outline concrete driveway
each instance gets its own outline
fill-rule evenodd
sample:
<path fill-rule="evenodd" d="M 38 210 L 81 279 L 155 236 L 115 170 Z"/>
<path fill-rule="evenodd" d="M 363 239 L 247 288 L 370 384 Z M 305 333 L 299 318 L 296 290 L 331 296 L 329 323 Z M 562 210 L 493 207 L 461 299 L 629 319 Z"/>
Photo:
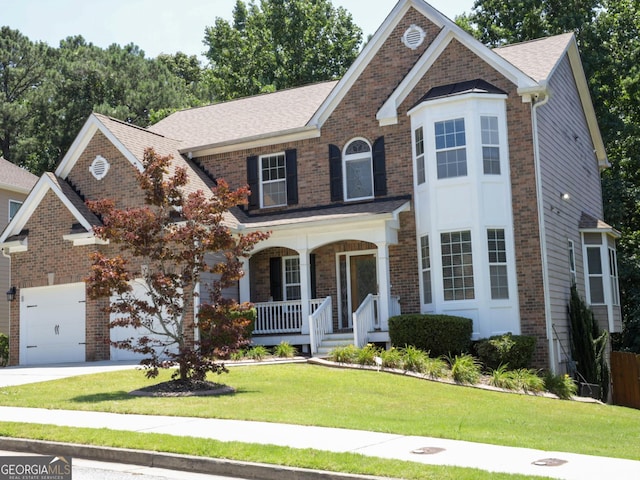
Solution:
<path fill-rule="evenodd" d="M 0 368 L 0 387 L 28 384 L 75 376 L 126 369 L 130 369 L 139 367 L 139 361 L 116 362 L 112 361 L 100 361 L 98 362 L 73 363 L 33 366 L 20 366 Z"/>

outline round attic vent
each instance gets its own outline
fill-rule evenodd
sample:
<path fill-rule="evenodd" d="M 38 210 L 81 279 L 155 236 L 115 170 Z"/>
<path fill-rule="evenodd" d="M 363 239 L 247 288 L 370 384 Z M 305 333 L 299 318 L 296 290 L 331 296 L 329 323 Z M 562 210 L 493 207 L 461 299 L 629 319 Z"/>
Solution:
<path fill-rule="evenodd" d="M 413 50 L 419 47 L 423 42 L 426 36 L 424 30 L 420 27 L 414 24 L 412 24 L 405 32 L 402 38 L 402 41 L 405 46 Z"/>
<path fill-rule="evenodd" d="M 89 168 L 90 171 L 95 179 L 99 180 L 103 179 L 106 175 L 109 169 L 110 165 L 106 159 L 99 154 L 94 160 Z"/>

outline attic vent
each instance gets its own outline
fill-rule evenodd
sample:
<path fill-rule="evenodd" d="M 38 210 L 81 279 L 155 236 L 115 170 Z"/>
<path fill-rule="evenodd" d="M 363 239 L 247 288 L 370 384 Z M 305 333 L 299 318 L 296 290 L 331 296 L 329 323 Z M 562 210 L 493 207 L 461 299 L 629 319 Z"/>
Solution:
<path fill-rule="evenodd" d="M 420 27 L 414 24 L 412 24 L 405 32 L 402 38 L 402 41 L 405 46 L 413 50 L 419 47 L 423 42 L 426 36 L 424 30 Z"/>
<path fill-rule="evenodd" d="M 110 165 L 106 159 L 99 154 L 94 160 L 89 168 L 90 171 L 95 179 L 99 180 L 103 179 L 106 175 L 109 169 Z"/>

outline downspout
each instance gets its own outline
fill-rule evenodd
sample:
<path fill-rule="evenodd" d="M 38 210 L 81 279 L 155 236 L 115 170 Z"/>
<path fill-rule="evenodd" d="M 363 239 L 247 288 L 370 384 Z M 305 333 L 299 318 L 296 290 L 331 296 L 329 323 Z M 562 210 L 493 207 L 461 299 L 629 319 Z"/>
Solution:
<path fill-rule="evenodd" d="M 532 97 L 532 125 L 536 187 L 539 229 L 542 269 L 545 322 L 549 353 L 549 360 L 552 373 L 556 374 L 556 356 L 554 346 L 553 337 L 551 309 L 549 286 L 547 252 L 546 232 L 544 219 L 545 215 L 542 182 L 542 177 L 540 161 L 540 152 L 538 130 L 537 109 L 547 103 L 549 99 L 549 95 L 545 90 Z M 539 101 L 539 95 L 544 95 L 543 99 Z"/>

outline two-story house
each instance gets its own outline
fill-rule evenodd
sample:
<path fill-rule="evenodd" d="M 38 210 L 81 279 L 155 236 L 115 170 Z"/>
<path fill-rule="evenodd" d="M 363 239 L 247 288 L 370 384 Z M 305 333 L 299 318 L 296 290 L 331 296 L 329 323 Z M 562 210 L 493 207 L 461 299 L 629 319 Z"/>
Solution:
<path fill-rule="evenodd" d="M 104 345 L 112 333 L 97 303 L 87 299 L 82 278 L 87 274 L 91 250 L 112 248 L 97 241 L 91 230 L 99 221 L 86 208 L 82 199 L 115 198 L 123 205 L 135 205 L 141 198 L 133 177 L 147 146 L 187 167 L 193 188 L 207 188 L 212 178 L 223 177 L 233 186 L 249 185 L 252 193 L 247 209 L 234 209 L 229 226 L 239 232 L 255 230 L 272 232 L 245 261 L 245 274 L 235 293 L 241 301 L 253 301 L 258 313 L 253 342 L 272 345 L 284 340 L 317 354 L 331 335 L 344 331 L 354 343 L 388 342 L 388 317 L 399 313 L 439 312 L 472 318 L 474 339 L 509 332 L 537 337 L 536 365 L 561 371 L 570 351 L 567 308 L 571 284 L 576 284 L 606 330 L 618 332 L 621 324 L 615 253 L 616 231 L 603 222 L 600 173 L 608 164 L 575 40 L 571 33 L 492 50 L 487 48 L 422 0 L 400 0 L 342 79 L 177 112 L 145 130 L 96 114 L 91 116 L 55 172 L 43 175 L 18 215 L 0 237 L 2 250 L 12 258 L 12 275 L 19 292 L 19 308 L 12 309 L 11 362 L 17 364 L 121 358 Z"/>
<path fill-rule="evenodd" d="M 0 230 L 3 230 L 16 214 L 30 191 L 37 181 L 38 177 L 24 169 L 0 157 Z M 13 295 L 10 268 L 10 259 L 5 256 L 0 256 L 0 293 L 6 293 L 10 296 Z M 0 303 L 0 333 L 9 335 L 10 302 L 4 301 L 4 295 Z"/>

